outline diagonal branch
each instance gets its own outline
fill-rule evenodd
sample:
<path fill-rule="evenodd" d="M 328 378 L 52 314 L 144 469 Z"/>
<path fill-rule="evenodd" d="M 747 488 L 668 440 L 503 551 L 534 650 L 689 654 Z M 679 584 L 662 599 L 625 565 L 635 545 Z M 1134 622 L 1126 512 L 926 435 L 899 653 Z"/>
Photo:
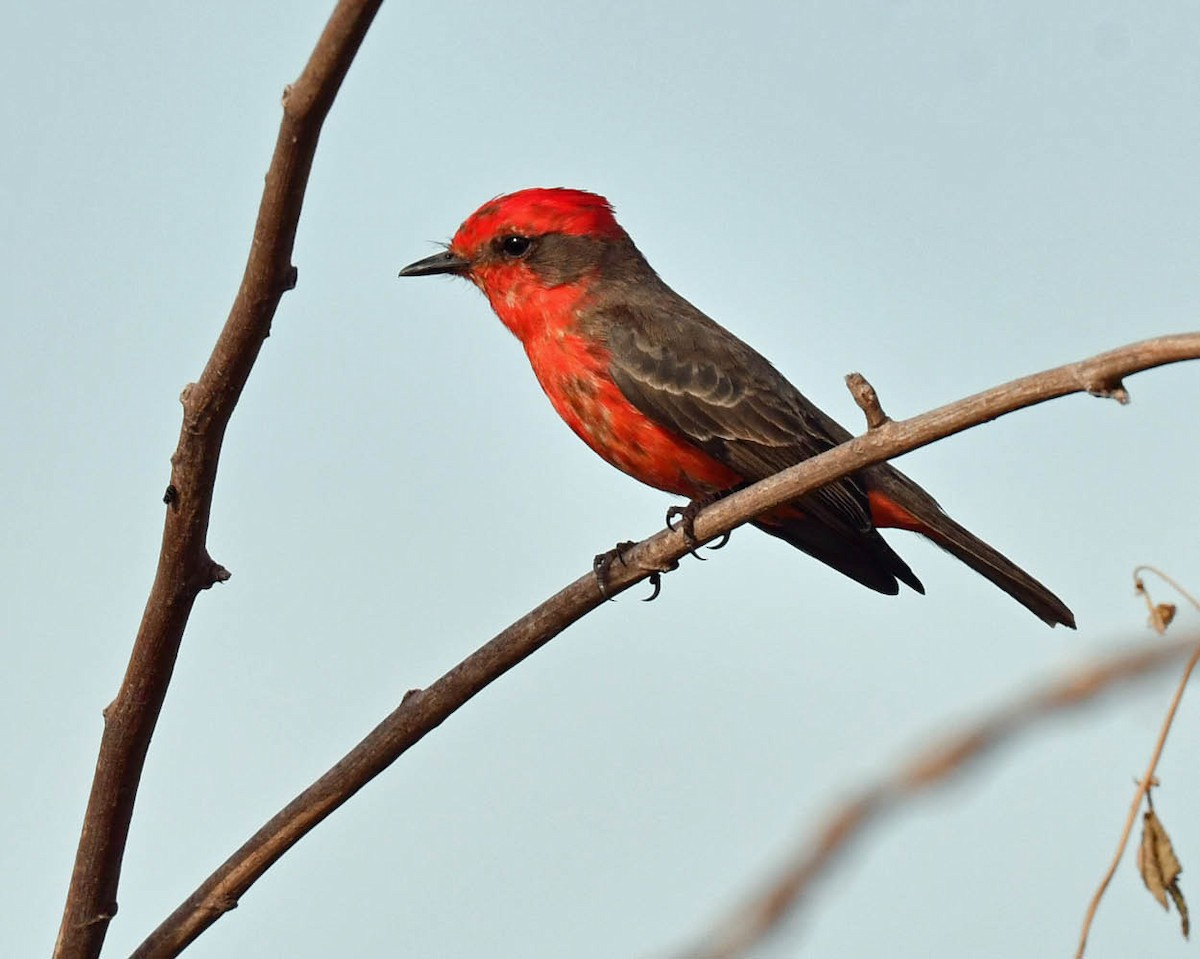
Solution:
<path fill-rule="evenodd" d="M 711 959 L 736 959 L 747 954 L 786 919 L 794 918 L 816 881 L 824 876 L 866 829 L 920 793 L 948 783 L 970 764 L 1047 718 L 1083 705 L 1116 687 L 1172 665 L 1189 652 L 1200 651 L 1196 635 L 1176 642 L 1150 646 L 1143 644 L 1073 670 L 1060 679 L 993 712 L 965 730 L 907 760 L 888 775 L 839 804 L 767 887 L 748 901 L 697 946 L 681 955 Z"/>
<path fill-rule="evenodd" d="M 142 957 L 173 956 L 232 907 L 259 877 L 292 845 L 472 697 L 604 601 L 591 572 L 567 586 L 477 650 L 426 689 L 410 691 L 399 706 L 337 764 L 278 813 L 226 861 L 147 938 L 135 955 Z M 695 535 L 703 543 L 767 510 L 868 465 L 884 461 L 1018 409 L 1079 391 L 1125 398 L 1120 378 L 1157 366 L 1200 357 L 1200 333 L 1188 333 L 1140 342 L 1079 362 L 1022 378 L 907 420 L 881 422 L 867 433 L 705 508 L 695 519 Z M 605 581 L 608 597 L 669 568 L 694 547 L 680 530 L 664 530 L 623 552 L 624 563 L 612 563 Z"/>
<path fill-rule="evenodd" d="M 165 499 L 168 506 L 156 575 L 121 687 L 104 714 L 105 722 L 96 768 L 55 951 L 56 959 L 88 959 L 99 955 L 116 902 L 122 860 L 141 773 L 193 603 L 198 593 L 231 575 L 209 557 L 205 542 L 224 431 L 265 338 L 282 294 L 296 285 L 291 255 L 308 178 L 323 121 L 382 0 L 341 0 L 328 22 L 299 80 L 285 91 L 281 127 L 267 177 L 244 276 L 228 318 L 199 381 L 185 389 L 183 423 Z"/>

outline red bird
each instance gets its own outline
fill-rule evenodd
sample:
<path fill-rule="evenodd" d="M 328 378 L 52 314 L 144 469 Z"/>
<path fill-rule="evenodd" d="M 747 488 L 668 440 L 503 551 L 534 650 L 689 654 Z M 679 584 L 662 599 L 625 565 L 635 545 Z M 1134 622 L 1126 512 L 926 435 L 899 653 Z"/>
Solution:
<path fill-rule="evenodd" d="M 466 277 L 485 294 L 497 315 L 523 345 L 536 376 L 554 408 L 579 437 L 608 462 L 646 484 L 698 502 L 764 478 L 848 440 L 851 435 L 804 396 L 761 355 L 671 290 L 659 277 L 615 219 L 609 202 L 598 195 L 571 189 L 528 189 L 488 201 L 464 222 L 445 251 L 406 266 L 400 276 L 448 274 Z M 881 527 L 912 530 L 927 537 L 997 585 L 1047 623 L 1074 626 L 1073 614 L 1059 598 L 983 541 L 948 517 L 929 494 L 889 464 L 880 464 L 826 486 L 756 519 L 753 524 L 875 591 L 896 595 L 901 581 L 922 594 L 923 584 L 876 530 Z"/>

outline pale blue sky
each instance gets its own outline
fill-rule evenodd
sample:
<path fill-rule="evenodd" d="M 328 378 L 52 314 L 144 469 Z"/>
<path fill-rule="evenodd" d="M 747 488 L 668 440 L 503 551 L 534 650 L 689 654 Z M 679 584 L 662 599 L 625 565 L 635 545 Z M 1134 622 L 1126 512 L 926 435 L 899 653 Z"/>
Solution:
<path fill-rule="evenodd" d="M 586 570 L 594 552 L 655 531 L 670 500 L 606 467 L 554 417 L 516 344 L 464 282 L 395 279 L 487 197 L 532 185 L 602 191 L 652 263 L 673 287 L 763 351 L 813 399 L 857 429 L 843 374 L 860 369 L 901 417 L 1025 373 L 1148 336 L 1196 327 L 1200 287 L 1200 11 L 1192 3 L 893 3 L 385 4 L 325 127 L 296 244 L 299 287 L 287 295 L 226 439 L 209 547 L 234 578 L 199 598 L 145 773 L 107 954 L 124 955 L 245 838 L 375 724 L 410 687 L 424 685 L 534 604 Z M 1050 630 L 974 574 L 910 535 L 890 537 L 927 585 L 928 596 L 878 597 L 752 530 L 704 564 L 687 561 L 652 605 L 628 595 L 579 624 L 463 710 L 285 857 L 189 956 L 652 957 L 690 941 L 764 875 L 836 799 L 928 736 L 1143 627 L 1128 571 L 1151 561 L 1200 586 L 1194 515 L 1200 368 L 1179 366 L 1132 378 L 1129 408 L 1080 396 L 1022 413 L 903 460 L 955 516 L 1048 582 L 1076 610 L 1080 631 Z M 298 74 L 332 2 L 217 3 L 16 5 L 0 40 L 7 147 L 0 154 L 6 348 L 0 355 L 3 504 L 0 715 L 10 745 L 0 775 L 4 857 L 0 954 L 46 955 L 54 939 L 106 705 L 118 685 L 153 572 L 182 386 L 199 374 L 239 281 L 285 85 Z M 1012 747 L 965 783 L 889 822 L 823 884 L 807 915 L 761 956 L 1068 956 L 1169 697 L 1166 679 Z M 1174 918 L 1161 915 L 1128 861 L 1094 927 L 1092 956 L 1185 955 Z M 1200 857 L 1197 704 L 1186 702 L 1162 768 L 1158 806 L 1190 872 Z"/>

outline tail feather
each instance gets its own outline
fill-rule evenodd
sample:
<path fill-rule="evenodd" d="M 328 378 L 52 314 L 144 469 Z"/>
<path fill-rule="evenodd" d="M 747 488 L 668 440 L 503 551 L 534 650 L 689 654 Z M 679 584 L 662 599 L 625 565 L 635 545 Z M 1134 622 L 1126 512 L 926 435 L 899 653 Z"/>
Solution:
<path fill-rule="evenodd" d="M 850 535 L 843 531 L 801 518 L 792 520 L 768 514 L 753 522 L 756 527 L 786 542 L 863 585 L 884 594 L 897 595 L 900 581 L 920 593 L 925 593 L 923 585 L 910 568 L 877 531 L 870 529 Z"/>
<path fill-rule="evenodd" d="M 1005 556 L 949 517 L 925 491 L 892 466 L 875 467 L 866 478 L 869 488 L 880 491 L 919 521 L 919 525 L 910 526 L 986 578 L 1049 625 L 1064 625 L 1074 630 L 1076 624 L 1073 613 L 1060 598 Z"/>
<path fill-rule="evenodd" d="M 1014 598 L 1049 625 L 1053 626 L 1061 624 L 1073 629 L 1076 625 L 1073 613 L 1059 597 L 995 549 L 943 514 L 942 518 L 936 529 L 924 535 Z"/>

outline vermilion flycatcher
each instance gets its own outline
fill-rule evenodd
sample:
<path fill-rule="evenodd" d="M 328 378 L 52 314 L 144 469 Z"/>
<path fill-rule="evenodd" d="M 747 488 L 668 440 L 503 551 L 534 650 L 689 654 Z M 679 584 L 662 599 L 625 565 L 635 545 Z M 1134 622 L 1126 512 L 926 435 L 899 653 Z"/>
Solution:
<path fill-rule="evenodd" d="M 798 391 L 765 358 L 670 289 L 653 270 L 615 218 L 604 197 L 569 189 L 528 189 L 489 201 L 463 222 L 446 250 L 405 267 L 400 276 L 451 274 L 468 278 L 485 294 L 498 317 L 522 343 L 541 386 L 560 416 L 601 458 L 646 484 L 697 501 L 759 480 L 848 440 L 851 435 Z M 877 527 L 908 529 L 926 536 L 998 586 L 1050 625 L 1074 626 L 1073 614 L 1058 597 L 983 541 L 949 518 L 925 490 L 887 463 L 858 472 L 755 519 L 754 524 L 877 592 L 896 595 L 900 581 L 923 593 L 922 583 L 879 534 Z"/>

